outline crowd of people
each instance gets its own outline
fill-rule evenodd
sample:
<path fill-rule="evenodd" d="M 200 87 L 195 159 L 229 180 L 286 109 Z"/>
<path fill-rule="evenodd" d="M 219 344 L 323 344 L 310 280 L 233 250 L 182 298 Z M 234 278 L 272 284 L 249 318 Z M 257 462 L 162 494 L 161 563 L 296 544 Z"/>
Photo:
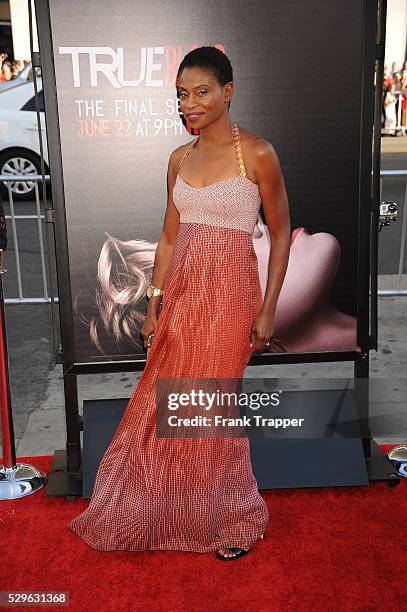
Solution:
<path fill-rule="evenodd" d="M 384 129 L 383 133 L 395 136 L 405 134 L 407 129 L 407 61 L 406 59 L 399 70 L 395 61 L 391 65 L 390 71 L 387 65 L 384 66 L 383 93 L 383 117 L 382 126 Z"/>
<path fill-rule="evenodd" d="M 10 60 L 7 53 L 3 52 L 0 55 L 0 67 L 1 65 L 0 74 L 0 82 L 8 81 L 16 77 L 19 73 L 30 60 L 26 60 L 22 61 L 17 59 Z"/>

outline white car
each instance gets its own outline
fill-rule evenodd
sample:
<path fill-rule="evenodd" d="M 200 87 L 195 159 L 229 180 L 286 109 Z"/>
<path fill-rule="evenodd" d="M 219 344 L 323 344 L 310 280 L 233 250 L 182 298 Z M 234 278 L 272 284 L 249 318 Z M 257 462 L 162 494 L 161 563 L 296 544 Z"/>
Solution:
<path fill-rule="evenodd" d="M 18 85 L 5 91 L 0 92 L 0 175 L 14 176 L 19 175 L 41 174 L 40 151 L 38 132 L 37 117 L 35 110 L 34 85 L 32 80 Z M 37 79 L 37 86 L 39 102 L 42 139 L 45 167 L 45 173 L 49 174 L 47 143 L 46 140 L 45 115 L 43 92 L 41 79 Z M 10 184 L 14 199 L 26 200 L 34 198 L 34 181 L 16 181 Z M 7 195 L 7 189 L 3 182 L 0 182 L 0 188 L 3 194 Z"/>
<path fill-rule="evenodd" d="M 26 83 L 33 80 L 33 75 L 32 66 L 30 62 L 19 71 L 18 75 L 11 79 L 7 81 L 0 81 L 0 92 L 5 91 L 23 83 Z M 41 77 L 41 68 L 37 66 L 36 70 L 37 80 Z"/>

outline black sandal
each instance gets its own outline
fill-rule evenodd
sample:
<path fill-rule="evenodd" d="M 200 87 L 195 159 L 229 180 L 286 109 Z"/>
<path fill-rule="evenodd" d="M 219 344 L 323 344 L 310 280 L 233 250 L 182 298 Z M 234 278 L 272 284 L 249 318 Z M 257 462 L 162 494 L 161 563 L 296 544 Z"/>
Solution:
<path fill-rule="evenodd" d="M 244 548 L 232 547 L 229 547 L 225 548 L 225 552 L 226 551 L 228 550 L 233 552 L 234 556 L 227 557 L 224 555 L 219 553 L 219 551 L 216 552 L 216 558 L 228 561 L 237 559 L 245 555 L 252 550 L 251 548 L 247 550 L 243 549 Z M 260 539 L 264 539 L 265 535 L 263 533 L 260 537 Z"/>
<path fill-rule="evenodd" d="M 232 551 L 234 554 L 234 556 L 226 556 L 222 554 L 218 551 L 216 552 L 216 556 L 218 559 L 228 561 L 237 559 L 247 554 L 252 549 L 246 550 L 242 548 L 234 547 L 229 547 L 224 550 L 227 551 Z"/>

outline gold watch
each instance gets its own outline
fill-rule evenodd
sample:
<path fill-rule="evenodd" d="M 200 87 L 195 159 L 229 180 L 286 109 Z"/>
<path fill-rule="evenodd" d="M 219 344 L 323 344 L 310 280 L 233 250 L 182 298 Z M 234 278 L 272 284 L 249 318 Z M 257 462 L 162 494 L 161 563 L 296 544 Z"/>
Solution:
<path fill-rule="evenodd" d="M 160 288 L 153 286 L 155 285 L 150 284 L 146 291 L 146 295 L 149 300 L 152 297 L 158 296 L 162 296 L 164 292 Z"/>

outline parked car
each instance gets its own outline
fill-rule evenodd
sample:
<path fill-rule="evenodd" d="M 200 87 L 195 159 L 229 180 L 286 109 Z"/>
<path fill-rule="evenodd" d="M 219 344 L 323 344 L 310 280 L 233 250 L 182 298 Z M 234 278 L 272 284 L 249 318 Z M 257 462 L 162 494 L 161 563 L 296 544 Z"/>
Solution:
<path fill-rule="evenodd" d="M 0 93 L 16 86 L 17 85 L 28 82 L 33 80 L 33 75 L 32 64 L 28 63 L 23 67 L 15 77 L 7 81 L 0 81 Z M 37 66 L 36 71 L 37 79 L 41 77 L 41 68 Z"/>
<path fill-rule="evenodd" d="M 37 119 L 35 108 L 34 85 L 32 81 L 26 81 L 4 91 L 0 91 L 0 174 L 9 176 L 37 174 L 41 174 L 40 153 Z M 41 130 L 45 167 L 45 172 L 49 173 L 47 144 L 46 139 L 45 114 L 42 84 L 42 80 L 37 78 L 37 86 L 39 102 Z M 25 200 L 34 198 L 34 181 L 16 181 L 11 184 L 11 190 L 15 199 Z M 3 182 L 0 182 L 0 188 L 3 194 L 7 195 L 7 189 Z"/>

